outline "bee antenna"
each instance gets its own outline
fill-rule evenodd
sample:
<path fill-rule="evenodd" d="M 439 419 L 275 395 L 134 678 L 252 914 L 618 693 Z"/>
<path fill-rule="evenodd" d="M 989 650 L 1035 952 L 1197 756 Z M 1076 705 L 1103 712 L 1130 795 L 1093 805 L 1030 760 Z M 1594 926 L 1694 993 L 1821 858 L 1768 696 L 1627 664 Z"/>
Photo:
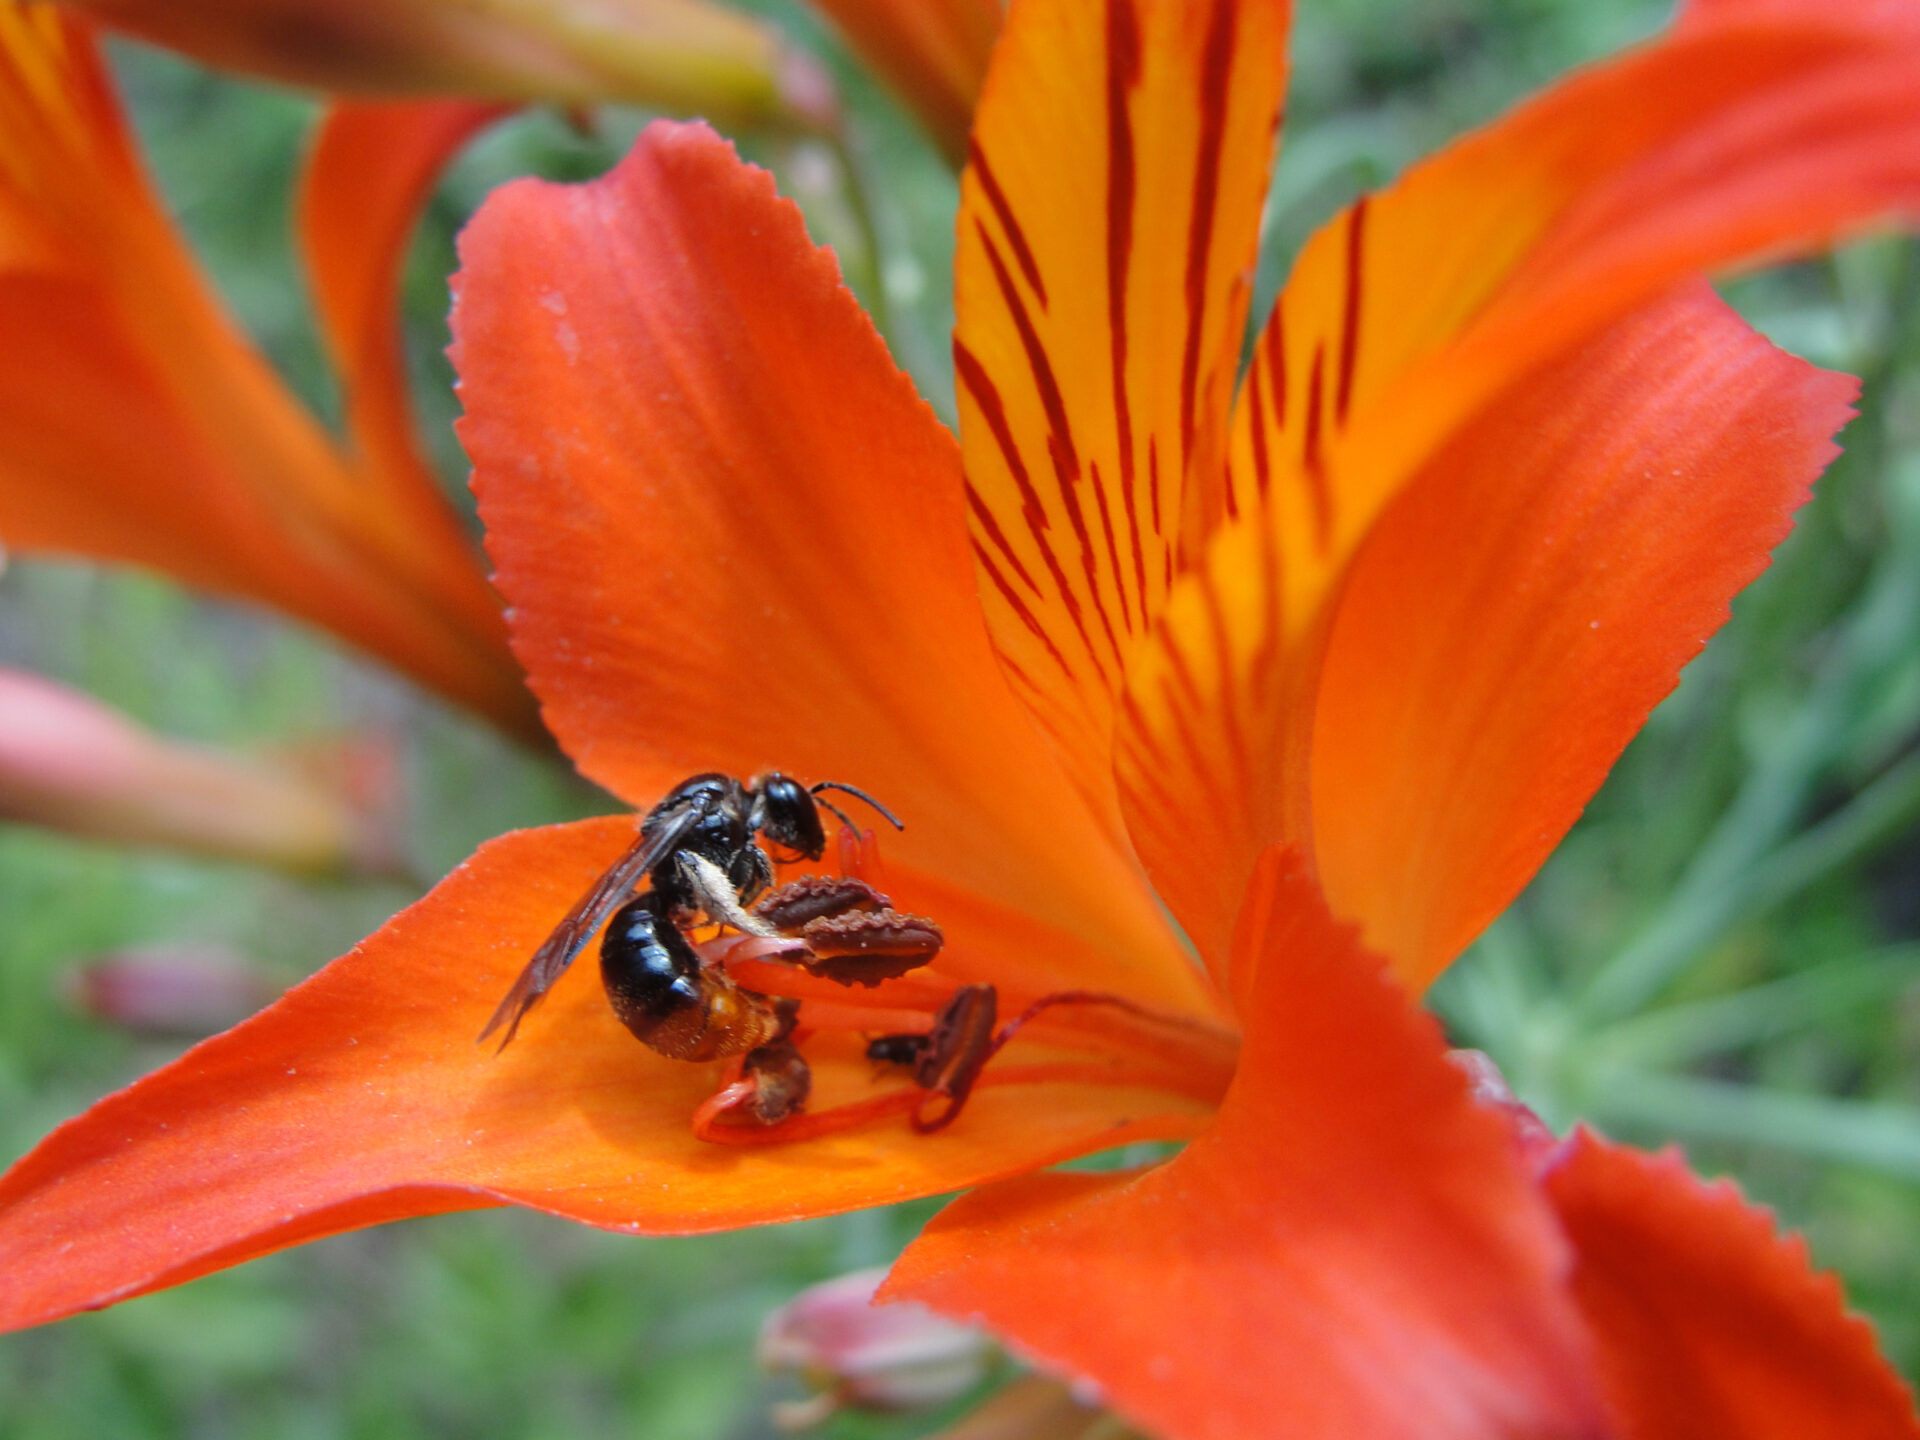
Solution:
<path fill-rule="evenodd" d="M 819 805 L 827 809 L 837 817 L 846 829 L 857 833 L 858 828 L 844 810 L 832 802 L 816 794 L 814 798 Z"/>
<path fill-rule="evenodd" d="M 852 795 L 867 804 L 887 820 L 898 830 L 904 831 L 904 823 L 879 801 L 864 791 L 842 782 L 822 781 L 810 787 L 810 793 L 818 799 L 823 790 L 833 789 Z M 854 828 L 843 812 L 830 802 L 821 800 L 823 804 L 841 818 L 850 828 Z"/>

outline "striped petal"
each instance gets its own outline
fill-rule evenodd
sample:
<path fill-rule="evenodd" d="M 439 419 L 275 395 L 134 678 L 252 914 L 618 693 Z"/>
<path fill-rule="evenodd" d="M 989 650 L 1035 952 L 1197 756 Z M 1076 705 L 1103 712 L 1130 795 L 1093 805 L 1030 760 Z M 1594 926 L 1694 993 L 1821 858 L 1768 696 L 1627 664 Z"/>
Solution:
<path fill-rule="evenodd" d="M 201 1046 L 59 1129 L 0 1180 L 1 1329 L 31 1325 L 170 1285 L 326 1234 L 414 1215 L 513 1203 L 609 1228 L 656 1233 L 700 1233 L 885 1203 L 1015 1174 L 1130 1138 L 1173 1138 L 1196 1130 L 1213 1103 L 1109 1070 L 1092 1080 L 983 1078 L 960 1119 L 936 1137 L 917 1136 L 899 1113 L 806 1142 L 727 1148 L 693 1138 L 692 1113 L 721 1084 L 720 1064 L 667 1061 L 634 1041 L 610 1011 L 589 958 L 564 977 L 504 1053 L 473 1039 L 523 963 L 568 906 L 633 838 L 632 820 L 613 818 L 509 835 L 488 844 L 424 899 L 255 1019 Z M 813 1111 L 875 1098 L 877 1084 L 857 1033 L 812 1036 Z M 956 944 L 974 968 L 1017 979 L 1024 968 L 993 909 L 951 896 L 944 905 Z M 920 899 L 907 876 L 897 893 Z"/>
<path fill-rule="evenodd" d="M 1746 1203 L 1730 1182 L 1707 1183 L 1692 1175 L 1677 1152 L 1643 1155 L 1581 1131 L 1546 1175 L 1545 1186 L 1577 1255 L 1571 1287 L 1595 1340 L 1599 1370 L 1617 1433 L 1628 1440 L 1690 1440 L 1709 1435 L 1758 1440 L 1794 1440 L 1813 1435 L 1847 1436 L 1849 1440 L 1915 1440 L 1920 1434 L 1912 1393 L 1877 1348 L 1871 1326 L 1847 1311 L 1838 1281 L 1812 1268 L 1803 1239 L 1780 1236 L 1772 1217 Z"/>
<path fill-rule="evenodd" d="M 1172 580 L 1188 478 L 1218 464 L 1248 302 L 1247 285 L 1284 80 L 1286 5 L 1223 0 L 1109 0 L 1105 5 L 1014 4 L 981 105 L 963 186 L 956 265 L 956 361 L 973 543 L 989 625 L 1008 672 L 1097 806 L 1112 805 L 1108 761 L 1114 700 Z"/>
<path fill-rule="evenodd" d="M 904 1254 L 881 1294 L 920 1300 L 957 1318 L 977 1318 L 1048 1369 L 1085 1379 L 1118 1414 L 1167 1440 L 1242 1440 L 1251 1436 L 1338 1436 L 1345 1440 L 1477 1439 L 1601 1434 L 1576 1316 L 1561 1284 L 1566 1252 L 1502 1122 L 1470 1101 L 1463 1077 L 1446 1062 L 1438 1029 L 1331 918 L 1295 860 L 1273 851 L 1257 875 L 1239 942 L 1267 1024 L 1249 1033 L 1238 1075 L 1212 1127 L 1171 1161 L 1146 1171 L 1035 1175 L 987 1187 L 952 1204 Z"/>
<path fill-rule="evenodd" d="M 1130 856 L 1099 828 L 1003 679 L 980 623 L 955 445 L 891 360 L 827 253 L 808 243 L 798 210 L 708 129 L 659 123 L 605 179 L 576 187 L 524 182 L 495 192 L 464 235 L 454 326 L 465 416 L 461 426 L 520 654 L 554 731 L 586 774 L 643 808 L 691 772 L 779 768 L 809 780 L 834 779 L 868 788 L 908 822 L 889 853 L 1104 945 L 1108 972 L 1098 984 L 1188 1009 L 1209 1003 Z"/>
<path fill-rule="evenodd" d="M 1318 663 L 1352 567 L 1388 507 L 1430 468 L 1450 435 L 1498 409 L 1531 374 L 1700 270 L 1814 245 L 1920 204 L 1920 52 L 1915 30 L 1869 25 L 1858 12 L 1770 16 L 1761 24 L 1724 9 L 1642 50 L 1575 77 L 1413 170 L 1394 187 L 1357 203 L 1309 241 L 1261 337 L 1235 413 L 1229 464 L 1196 509 L 1214 532 L 1206 563 L 1172 600 L 1162 642 L 1135 666 L 1119 763 L 1131 830 L 1170 903 L 1206 953 L 1219 956 L 1234 894 L 1260 846 L 1277 838 L 1317 843 L 1308 779 Z M 1403 953 L 1400 935 L 1379 938 L 1411 976 L 1445 961 Z M 1687 422 L 1683 395 L 1663 422 L 1676 436 Z M 1346 879 L 1328 880 L 1343 914 L 1353 902 Z"/>

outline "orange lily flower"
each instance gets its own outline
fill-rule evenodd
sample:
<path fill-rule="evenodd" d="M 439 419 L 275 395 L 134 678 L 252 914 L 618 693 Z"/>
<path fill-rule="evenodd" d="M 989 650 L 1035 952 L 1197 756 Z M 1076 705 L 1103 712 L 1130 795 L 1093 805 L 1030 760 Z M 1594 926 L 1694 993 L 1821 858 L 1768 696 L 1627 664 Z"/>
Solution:
<path fill-rule="evenodd" d="M 395 285 L 416 210 L 447 154 L 497 111 L 472 104 L 338 106 L 323 129 L 304 178 L 301 227 L 323 332 L 341 369 L 349 434 L 337 440 L 295 399 L 225 313 L 148 183 L 88 27 L 50 7 L 0 4 L 0 524 L 0 542 L 19 552 L 60 552 L 148 566 L 212 591 L 269 605 L 328 629 L 516 734 L 540 733 L 498 609 L 461 522 L 443 498 L 414 438 L 396 329 Z"/>
<path fill-rule="evenodd" d="M 1920 25 L 1861 0 L 1726 0 L 1697 7 L 1664 39 L 1571 79 L 1346 211 L 1307 246 L 1234 396 L 1258 215 L 1279 114 L 1287 14 L 1274 0 L 1020 0 L 988 75 L 961 200 L 958 446 L 933 419 L 773 185 L 702 127 L 655 126 L 611 176 L 579 188 L 520 181 L 492 198 L 466 234 L 455 324 L 467 443 L 518 648 L 555 732 L 585 773 L 644 807 L 693 770 L 780 768 L 868 788 L 909 821 L 887 847 L 885 889 L 946 928 L 947 946 L 929 968 L 860 992 L 714 952 L 740 984 L 797 998 L 814 1089 L 806 1112 L 764 1127 L 727 1119 L 728 1067 L 667 1059 L 633 1042 L 586 975 L 567 975 L 499 1055 L 471 1040 L 553 924 L 633 839 L 632 822 L 609 818 L 502 836 L 356 950 L 261 1014 L 61 1128 L 0 1181 L 0 1325 L 25 1326 L 155 1289 L 306 1239 L 402 1216 L 504 1203 L 649 1234 L 713 1231 L 972 1187 L 906 1252 L 884 1292 L 983 1322 L 1053 1369 L 1090 1378 L 1127 1419 L 1165 1437 L 1920 1434 L 1908 1396 L 1830 1280 L 1729 1190 L 1585 1134 L 1544 1144 L 1449 1062 L 1438 1026 L 1409 999 L 1518 890 L 1790 523 L 1855 392 L 1757 338 L 1699 282 L 1701 269 L 1817 245 L 1920 203 Z M 925 1091 L 874 1076 L 864 1037 L 925 1032 L 958 986 L 987 983 L 1033 1022 L 987 1063 L 962 1113 L 928 1136 Z M 1040 1173 L 1053 1162 L 1146 1138 L 1189 1142 L 1164 1164 L 1114 1173 Z"/>

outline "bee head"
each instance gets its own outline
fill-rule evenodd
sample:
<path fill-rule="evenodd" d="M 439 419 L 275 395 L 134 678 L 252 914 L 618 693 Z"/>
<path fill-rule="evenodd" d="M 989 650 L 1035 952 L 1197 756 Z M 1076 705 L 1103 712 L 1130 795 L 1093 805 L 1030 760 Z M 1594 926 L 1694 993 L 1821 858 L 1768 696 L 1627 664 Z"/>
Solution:
<path fill-rule="evenodd" d="M 799 782 L 779 772 L 768 772 L 754 778 L 749 787 L 754 797 L 750 823 L 774 852 L 774 858 L 782 862 L 820 860 L 826 845 L 824 828 L 814 796 Z"/>

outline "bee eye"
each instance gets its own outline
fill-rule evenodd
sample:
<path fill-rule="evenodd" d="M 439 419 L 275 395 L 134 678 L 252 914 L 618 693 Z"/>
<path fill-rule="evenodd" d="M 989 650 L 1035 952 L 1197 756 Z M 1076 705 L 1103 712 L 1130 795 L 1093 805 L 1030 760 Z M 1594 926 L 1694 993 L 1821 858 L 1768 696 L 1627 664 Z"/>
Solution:
<path fill-rule="evenodd" d="M 825 833 L 813 797 L 805 787 L 785 776 L 770 776 L 763 783 L 761 833 L 775 857 L 784 863 L 818 859 L 825 849 Z"/>

